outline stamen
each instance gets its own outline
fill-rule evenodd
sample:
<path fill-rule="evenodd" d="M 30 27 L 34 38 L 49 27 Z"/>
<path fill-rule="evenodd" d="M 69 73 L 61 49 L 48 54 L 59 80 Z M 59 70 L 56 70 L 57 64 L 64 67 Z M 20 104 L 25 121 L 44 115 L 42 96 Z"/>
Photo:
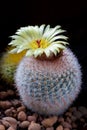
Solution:
<path fill-rule="evenodd" d="M 37 44 L 38 44 L 38 48 L 40 48 L 40 44 L 41 40 L 36 40 Z"/>

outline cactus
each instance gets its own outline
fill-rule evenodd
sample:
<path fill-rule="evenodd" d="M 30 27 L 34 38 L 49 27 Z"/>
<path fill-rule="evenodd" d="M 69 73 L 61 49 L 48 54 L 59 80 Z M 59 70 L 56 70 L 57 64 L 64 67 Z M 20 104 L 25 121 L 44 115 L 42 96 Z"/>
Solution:
<path fill-rule="evenodd" d="M 1 79 L 4 81 L 6 81 L 6 83 L 12 85 L 14 82 L 14 74 L 17 66 L 20 61 L 24 55 L 25 53 L 25 51 L 22 52 L 18 54 L 13 54 L 9 53 L 9 49 L 10 50 L 12 49 L 10 48 L 8 49 L 2 54 L 0 62 L 0 69 Z"/>
<path fill-rule="evenodd" d="M 41 25 L 40 27 L 36 26 L 35 27 L 31 26 L 26 27 L 19 30 L 13 38 L 14 38 L 9 45 L 15 46 L 16 48 L 10 52 L 12 53 L 19 52 L 24 50 L 27 49 L 26 55 L 21 61 L 17 68 L 15 75 L 15 83 L 20 96 L 24 104 L 30 109 L 41 114 L 48 115 L 58 115 L 63 113 L 73 102 L 78 95 L 80 91 L 81 87 L 81 68 L 77 58 L 75 56 L 71 50 L 67 47 L 64 47 L 68 44 L 66 40 L 66 36 L 60 34 L 65 31 L 60 29 L 60 26 L 56 26 L 55 28 L 50 28 L 49 24 L 45 29 L 45 25 Z"/>

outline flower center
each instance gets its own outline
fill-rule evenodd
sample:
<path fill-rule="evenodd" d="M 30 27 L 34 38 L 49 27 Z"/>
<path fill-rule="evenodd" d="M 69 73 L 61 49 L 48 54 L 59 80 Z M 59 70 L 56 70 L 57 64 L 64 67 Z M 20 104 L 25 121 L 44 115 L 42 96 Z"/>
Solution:
<path fill-rule="evenodd" d="M 31 42 L 30 47 L 33 49 L 43 48 L 43 49 L 48 47 L 49 46 L 49 42 L 47 42 L 47 40 L 42 39 L 40 40 L 35 40 Z"/>
<path fill-rule="evenodd" d="M 36 40 L 36 42 L 38 46 L 39 49 L 41 45 L 40 46 L 41 40 Z"/>

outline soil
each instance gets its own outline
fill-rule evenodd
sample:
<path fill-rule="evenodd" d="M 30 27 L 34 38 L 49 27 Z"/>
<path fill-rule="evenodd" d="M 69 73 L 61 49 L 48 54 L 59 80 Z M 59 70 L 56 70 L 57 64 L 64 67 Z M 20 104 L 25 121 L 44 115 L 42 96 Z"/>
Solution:
<path fill-rule="evenodd" d="M 20 98 L 17 91 L 14 87 L 14 86 L 5 85 L 5 83 L 1 83 L 0 88 L 0 130 L 87 130 L 87 109 L 86 96 L 86 92 L 85 92 L 82 90 L 80 94 L 79 94 L 77 99 L 73 103 L 67 110 L 63 115 L 57 116 L 49 116 L 39 115 L 39 114 L 32 111 L 26 108 Z"/>

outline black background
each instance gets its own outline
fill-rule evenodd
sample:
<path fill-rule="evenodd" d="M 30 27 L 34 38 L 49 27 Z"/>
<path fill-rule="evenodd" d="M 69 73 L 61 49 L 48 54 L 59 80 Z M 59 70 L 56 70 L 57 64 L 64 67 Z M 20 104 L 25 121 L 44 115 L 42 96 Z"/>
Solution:
<path fill-rule="evenodd" d="M 86 1 L 82 0 L 83 1 L 75 0 L 56 0 L 58 1 L 53 0 L 47 1 L 49 0 L 39 0 L 41 1 L 35 0 L 26 0 L 17 1 L 15 0 L 11 1 L 7 0 L 9 1 L 4 1 L 0 2 L 0 50 L 3 51 L 6 46 L 10 41 L 11 39 L 8 37 L 12 35 L 16 32 L 17 28 L 18 30 L 21 26 L 22 27 L 30 25 L 34 25 L 49 24 L 53 27 L 57 25 L 61 25 L 63 29 L 65 29 L 67 30 L 67 34 L 69 37 L 69 39 L 70 47 L 77 57 L 82 67 L 83 79 L 83 83 L 82 87 L 85 93 L 86 92 L 87 94 L 87 19 L 87 6 Z"/>

